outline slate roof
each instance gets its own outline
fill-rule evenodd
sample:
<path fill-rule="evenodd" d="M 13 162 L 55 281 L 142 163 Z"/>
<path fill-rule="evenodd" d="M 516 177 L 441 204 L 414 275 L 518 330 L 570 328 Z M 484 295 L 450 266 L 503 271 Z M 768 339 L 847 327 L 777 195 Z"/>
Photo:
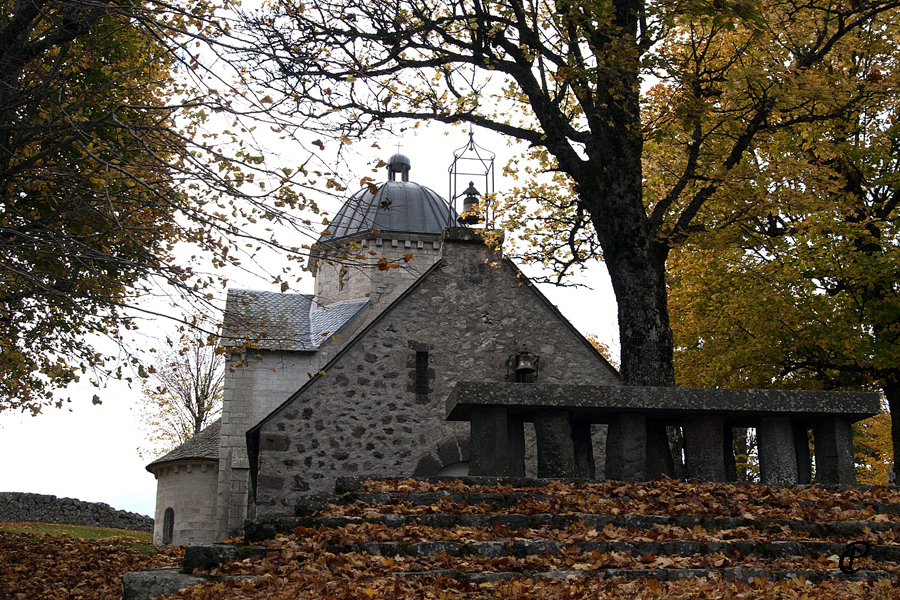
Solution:
<path fill-rule="evenodd" d="M 219 455 L 221 418 L 212 423 L 178 447 L 147 465 L 146 469 L 152 472 L 151 467 L 164 463 L 180 460 L 199 459 L 218 461 Z"/>
<path fill-rule="evenodd" d="M 368 300 L 358 300 L 341 303 L 318 309 L 314 307 L 310 314 L 310 326 L 313 342 L 320 347 L 326 343 L 348 323 L 368 304 Z"/>
<path fill-rule="evenodd" d="M 384 232 L 440 235 L 445 227 L 457 225 L 457 214 L 440 195 L 428 188 L 410 181 L 388 181 L 381 184 L 373 195 L 368 186 L 357 192 L 346 201 L 341 209 L 330 222 L 326 233 L 319 238 L 318 243 L 337 240 L 373 230 Z"/>
<path fill-rule="evenodd" d="M 315 352 L 335 335 L 368 304 L 368 299 L 342 303 L 323 308 L 316 307 L 313 295 L 231 289 L 228 293 L 220 343 L 226 346 L 240 347 L 247 341 L 252 347 L 269 350 L 285 350 Z"/>

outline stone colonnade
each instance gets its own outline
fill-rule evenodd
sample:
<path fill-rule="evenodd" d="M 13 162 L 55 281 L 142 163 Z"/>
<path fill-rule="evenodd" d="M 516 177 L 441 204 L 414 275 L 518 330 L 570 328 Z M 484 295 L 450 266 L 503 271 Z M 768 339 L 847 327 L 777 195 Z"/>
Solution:
<path fill-rule="evenodd" d="M 524 477 L 524 422 L 533 422 L 537 440 L 538 478 L 595 478 L 590 431 L 591 423 L 608 423 L 606 478 L 624 480 L 649 480 L 673 472 L 665 434 L 665 426 L 679 426 L 683 429 L 687 475 L 702 481 L 735 481 L 732 427 L 756 427 L 762 483 L 783 485 L 811 483 L 811 463 L 807 430 L 813 430 L 818 483 L 847 485 L 855 483 L 851 423 L 878 411 L 878 395 L 865 393 L 768 390 L 708 390 L 611 386 L 543 386 L 532 384 L 486 384 L 460 383 L 447 401 L 448 419 L 471 421 L 470 475 Z"/>

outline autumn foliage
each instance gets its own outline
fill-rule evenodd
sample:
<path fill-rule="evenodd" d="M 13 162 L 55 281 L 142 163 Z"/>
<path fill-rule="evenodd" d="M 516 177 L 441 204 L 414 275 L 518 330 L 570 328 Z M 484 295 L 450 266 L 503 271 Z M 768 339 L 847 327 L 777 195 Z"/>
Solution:
<path fill-rule="evenodd" d="M 775 548 L 790 542 L 821 543 L 823 548 L 840 548 L 850 540 L 815 524 L 869 522 L 858 527 L 864 539 L 879 547 L 900 546 L 900 492 L 895 488 L 844 489 L 812 487 L 798 488 L 663 481 L 643 483 L 606 482 L 577 484 L 553 483 L 541 487 L 517 488 L 507 485 L 467 485 L 452 481 L 437 483 L 407 480 L 365 483 L 350 503 L 330 506 L 316 514 L 317 520 L 262 544 L 273 551 L 267 556 L 229 563 L 204 574 L 244 577 L 192 588 L 177 594 L 177 598 L 525 598 L 900 598 L 900 564 L 886 560 L 860 559 L 855 566 L 890 573 L 893 579 L 850 581 L 834 580 L 838 557 L 830 553 L 766 556 L 764 552 L 737 550 L 733 548 Z M 621 569 L 623 574 L 642 570 L 711 569 L 721 573 L 736 567 L 800 571 L 809 575 L 777 581 L 757 576 L 741 583 L 716 574 L 666 581 L 612 575 L 609 569 Z M 622 549 L 621 543 L 707 544 L 709 551 L 693 553 L 651 553 Z M 636 526 L 623 519 L 627 513 L 634 522 L 635 515 L 656 515 L 656 525 Z M 515 551 L 529 543 L 546 544 L 545 552 Z M 437 519 L 457 518 L 455 525 L 437 523 Z M 520 518 L 521 526 L 503 525 L 513 517 Z M 816 574 L 827 574 L 815 583 Z M 495 551 L 484 552 L 485 543 Z"/>
<path fill-rule="evenodd" d="M 900 564 L 889 559 L 900 546 L 900 489 L 891 487 L 838 488 L 711 484 L 678 481 L 562 483 L 516 487 L 507 484 L 469 485 L 456 481 L 393 480 L 364 482 L 359 490 L 300 522 L 291 534 L 260 542 L 270 553 L 231 562 L 207 571 L 194 571 L 211 580 L 166 598 L 298 598 L 321 599 L 398 598 L 539 599 L 642 598 L 900 598 Z M 125 548 L 72 539 L 0 534 L 0 598 L 112 598 L 123 570 L 169 565 L 179 552 L 170 549 L 150 561 Z M 881 557 L 859 558 L 854 567 L 881 574 L 882 579 L 840 580 L 837 554 L 851 539 L 864 539 L 881 551 Z M 779 580 L 757 574 L 739 581 L 723 576 L 740 568 L 771 574 L 792 571 L 800 575 Z M 640 575 L 676 573 L 677 569 L 709 569 L 689 579 L 658 580 Z M 782 552 L 794 543 L 819 548 L 817 552 Z M 702 551 L 686 552 L 648 550 L 692 545 Z M 521 550 L 528 545 L 544 550 Z"/>
<path fill-rule="evenodd" d="M 163 548 L 152 558 L 120 543 L 134 541 L 109 538 L 98 540 L 87 540 L 66 535 L 30 534 L 1 531 L 0 536 L 0 598 L 14 600 L 49 600 L 76 599 L 117 600 L 122 597 L 122 575 L 127 572 L 150 568 L 162 568 L 178 566 L 183 552 L 181 548 Z"/>

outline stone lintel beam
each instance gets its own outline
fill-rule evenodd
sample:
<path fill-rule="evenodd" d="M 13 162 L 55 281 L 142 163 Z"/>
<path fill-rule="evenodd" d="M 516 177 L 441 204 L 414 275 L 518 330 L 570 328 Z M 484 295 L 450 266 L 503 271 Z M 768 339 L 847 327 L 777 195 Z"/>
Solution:
<path fill-rule="evenodd" d="M 665 421 L 676 421 L 683 417 L 709 412 L 726 417 L 732 422 L 747 422 L 750 427 L 758 418 L 778 415 L 800 417 L 812 421 L 820 417 L 839 417 L 851 423 L 880 413 L 879 394 L 868 392 L 722 389 L 672 388 L 634 386 L 567 385 L 535 383 L 483 382 L 458 382 L 446 400 L 447 421 L 467 421 L 472 409 L 479 406 L 503 406 L 512 414 L 520 415 L 527 421 L 532 420 L 535 407 L 556 410 L 566 410 L 575 420 L 586 420 L 592 423 L 609 423 L 614 416 L 623 412 L 643 412 L 649 417 Z"/>

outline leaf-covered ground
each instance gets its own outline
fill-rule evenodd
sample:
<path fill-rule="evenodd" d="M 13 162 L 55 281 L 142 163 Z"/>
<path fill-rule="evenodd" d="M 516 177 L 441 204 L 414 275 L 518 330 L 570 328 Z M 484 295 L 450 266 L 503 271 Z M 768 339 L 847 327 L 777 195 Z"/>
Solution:
<path fill-rule="evenodd" d="M 184 549 L 168 547 L 156 549 L 149 557 L 134 547 L 135 537 L 126 535 L 93 539 L 84 539 L 65 534 L 34 533 L 34 527 L 5 525 L 5 530 L 0 532 L 0 600 L 76 600 L 120 600 L 122 596 L 122 574 L 143 569 L 180 566 Z M 26 530 L 24 532 L 10 531 L 16 529 Z"/>
<path fill-rule="evenodd" d="M 859 538 L 889 551 L 900 546 L 900 489 L 884 487 L 862 489 L 765 487 L 675 482 L 566 484 L 558 483 L 530 488 L 408 481 L 368 482 L 346 503 L 330 505 L 315 516 L 331 519 L 330 526 L 298 526 L 293 533 L 261 543 L 272 551 L 266 556 L 243 559 L 200 574 L 224 578 L 191 588 L 167 598 L 206 600 L 223 598 L 356 600 L 369 598 L 460 599 L 729 598 L 885 598 L 900 599 L 900 565 L 889 559 L 859 558 L 854 566 L 890 575 L 887 580 L 840 581 L 827 574 L 823 582 L 800 576 L 779 581 L 756 577 L 744 582 L 726 579 L 716 569 L 759 568 L 771 573 L 788 570 L 817 574 L 836 573 L 838 556 L 806 554 L 774 556 L 729 551 L 643 554 L 629 551 L 611 551 L 604 545 L 624 542 L 734 544 L 751 542 L 770 546 L 790 542 L 842 545 Z M 180 549 L 164 549 L 152 559 L 110 540 L 80 540 L 69 536 L 27 535 L 0 532 L 0 600 L 43 598 L 119 598 L 121 576 L 125 571 L 180 565 Z M 664 581 L 608 576 L 608 569 L 647 570 L 706 569 L 715 571 L 699 578 Z M 636 527 L 611 521 L 597 526 L 597 516 L 614 517 L 625 514 L 704 518 L 702 525 L 678 526 L 675 519 Z M 503 548 L 535 542 L 557 545 L 558 552 L 503 553 Z M 455 545 L 456 552 L 416 552 L 417 546 L 437 542 Z M 529 525 L 514 529 L 495 521 L 505 516 L 528 515 Z M 837 522 L 858 532 L 861 538 L 840 536 L 828 527 Z M 493 554 L 467 551 L 486 543 L 501 552 Z M 547 514 L 563 519 L 560 526 L 541 524 Z"/>
<path fill-rule="evenodd" d="M 661 581 L 604 576 L 606 569 L 686 569 L 742 567 L 779 571 L 836 572 L 837 556 L 809 556 L 769 557 L 719 552 L 650 555 L 592 550 L 590 545 L 623 541 L 776 542 L 793 541 L 845 543 L 853 541 L 824 531 L 816 535 L 784 525 L 744 526 L 726 529 L 659 525 L 643 528 L 616 526 L 592 527 L 582 515 L 692 515 L 712 518 L 771 519 L 815 523 L 834 521 L 867 521 L 859 525 L 863 537 L 873 545 L 900 546 L 900 502 L 897 488 L 839 489 L 694 484 L 668 481 L 639 484 L 605 483 L 569 485 L 560 483 L 529 489 L 406 480 L 364 483 L 355 502 L 330 506 L 315 516 L 350 519 L 338 527 L 297 527 L 295 532 L 263 543 L 274 551 L 268 556 L 229 563 L 204 574 L 245 577 L 191 588 L 178 594 L 178 598 L 312 598 L 343 599 L 370 598 L 562 599 L 613 598 L 900 598 L 900 565 L 889 560 L 858 559 L 854 566 L 889 573 L 893 578 L 877 581 L 841 581 L 830 579 L 816 583 L 802 577 L 778 581 L 758 578 L 742 583 L 714 575 L 689 580 Z M 564 527 L 538 526 L 512 530 L 495 522 L 474 526 L 430 527 L 416 522 L 423 515 L 544 515 L 573 515 L 572 523 Z M 502 544 L 539 540 L 563 544 L 557 553 L 494 556 L 466 551 L 486 541 Z M 416 553 L 416 544 L 444 541 L 465 546 L 461 552 Z M 451 493 L 427 505 L 416 494 Z M 405 520 L 387 526 L 383 521 L 385 515 L 403 515 Z M 480 495 L 506 500 L 472 502 Z M 548 572 L 561 578 L 533 577 Z M 478 573 L 482 580 L 465 579 Z M 409 577 L 410 572 L 432 573 Z"/>

